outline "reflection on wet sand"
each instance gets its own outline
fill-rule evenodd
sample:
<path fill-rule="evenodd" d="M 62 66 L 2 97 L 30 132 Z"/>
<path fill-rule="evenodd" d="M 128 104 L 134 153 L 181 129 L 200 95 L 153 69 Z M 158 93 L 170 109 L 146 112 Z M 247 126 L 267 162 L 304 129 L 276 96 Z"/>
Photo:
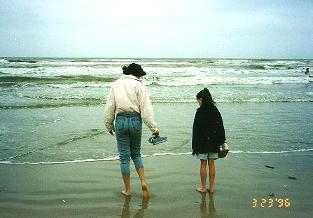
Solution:
<path fill-rule="evenodd" d="M 207 210 L 206 195 L 207 197 L 206 193 L 202 193 L 201 195 L 200 212 L 200 216 L 201 218 L 205 217 L 210 218 L 217 217 L 216 214 L 216 212 L 214 200 L 214 194 L 210 194 L 209 197 L 209 206 L 208 204 L 209 210 Z"/>
<path fill-rule="evenodd" d="M 130 197 L 125 197 L 124 204 L 122 210 L 121 218 L 127 218 L 131 217 L 130 211 L 130 207 L 131 197 L 129 196 Z M 142 200 L 141 207 L 136 213 L 133 217 L 136 218 L 140 218 L 144 217 L 144 210 L 148 208 L 149 200 L 149 198 L 147 198 L 143 197 Z"/>

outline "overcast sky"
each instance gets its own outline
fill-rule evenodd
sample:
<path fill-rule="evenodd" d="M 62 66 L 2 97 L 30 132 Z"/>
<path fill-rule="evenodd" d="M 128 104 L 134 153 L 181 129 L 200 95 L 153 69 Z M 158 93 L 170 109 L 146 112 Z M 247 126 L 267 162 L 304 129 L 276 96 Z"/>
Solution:
<path fill-rule="evenodd" d="M 155 57 L 174 58 L 186 57 L 197 58 L 313 58 L 313 0 L 307 0 L 199 0 L 39 0 L 0 0 L 0 56 L 70 57 L 134 57 L 151 58 Z"/>

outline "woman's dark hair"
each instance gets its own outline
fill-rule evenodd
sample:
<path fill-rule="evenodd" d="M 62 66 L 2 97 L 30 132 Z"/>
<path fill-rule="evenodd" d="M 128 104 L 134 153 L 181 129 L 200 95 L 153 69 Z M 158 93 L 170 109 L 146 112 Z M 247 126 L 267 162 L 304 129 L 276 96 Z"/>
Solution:
<path fill-rule="evenodd" d="M 128 75 L 133 75 L 137 77 L 141 77 L 146 75 L 146 73 L 139 64 L 133 63 L 128 66 L 123 66 L 123 68 L 122 66 L 123 74 Z"/>
<path fill-rule="evenodd" d="M 198 99 L 202 98 L 203 102 L 202 102 L 205 106 L 205 104 L 213 106 L 216 104 L 214 100 L 212 98 L 211 94 L 207 88 L 205 88 L 199 92 L 196 96 L 197 100 Z"/>

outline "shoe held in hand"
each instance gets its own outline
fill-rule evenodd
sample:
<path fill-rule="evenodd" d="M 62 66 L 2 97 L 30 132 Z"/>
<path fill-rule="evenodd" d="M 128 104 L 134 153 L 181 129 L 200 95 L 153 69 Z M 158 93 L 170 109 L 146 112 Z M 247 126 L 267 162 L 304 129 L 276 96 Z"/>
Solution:
<path fill-rule="evenodd" d="M 167 137 L 157 136 L 152 136 L 154 137 L 150 137 L 148 141 L 153 144 L 153 145 L 162 143 L 167 141 Z"/>

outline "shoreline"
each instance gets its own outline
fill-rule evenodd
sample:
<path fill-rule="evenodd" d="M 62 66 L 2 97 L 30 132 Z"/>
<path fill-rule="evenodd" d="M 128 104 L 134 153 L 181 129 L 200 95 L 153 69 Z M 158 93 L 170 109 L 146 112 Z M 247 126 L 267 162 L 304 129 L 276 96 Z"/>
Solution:
<path fill-rule="evenodd" d="M 0 161 L 0 165 L 47 165 L 68 164 L 75 164 L 84 163 L 101 162 L 114 161 L 118 161 L 120 157 L 117 156 L 113 157 L 94 159 L 80 159 L 76 160 L 54 161 L 49 161 L 45 162 L 41 161 L 37 162 L 18 162 L 4 161 Z M 252 154 L 269 155 L 276 154 L 280 155 L 285 154 L 299 154 L 307 152 L 312 152 L 313 148 L 311 149 L 298 149 L 294 150 L 276 151 L 229 151 L 229 154 Z M 165 152 L 163 153 L 158 153 L 147 155 L 142 155 L 142 158 L 149 158 L 161 156 L 183 156 L 192 155 L 192 152 L 174 153 Z"/>
<path fill-rule="evenodd" d="M 7 217 L 127 217 L 135 215 L 139 217 L 189 217 L 210 216 L 214 215 L 220 217 L 311 217 L 313 213 L 311 206 L 313 201 L 311 183 L 313 176 L 310 168 L 313 158 L 312 152 L 291 154 L 269 154 L 265 155 L 253 154 L 230 154 L 225 158 L 216 161 L 216 192 L 213 196 L 199 194 L 195 190 L 199 184 L 199 163 L 197 159 L 191 156 L 156 156 L 144 158 L 145 172 L 151 195 L 150 199 L 142 199 L 139 179 L 135 173 L 133 164 L 131 164 L 131 178 L 132 196 L 130 200 L 119 194 L 123 187 L 119 169 L 119 161 L 110 161 L 75 163 L 48 165 L 6 165 L 0 164 L 0 170 L 2 177 L 0 184 L 0 214 Z M 262 198 L 269 199 L 269 193 L 274 193 L 275 197 L 284 200 L 289 199 L 291 206 L 287 207 L 270 206 L 253 208 L 251 200 L 256 197 L 260 203 Z M 266 165 L 273 167 L 268 169 Z M 294 177 L 294 180 L 287 177 Z"/>

